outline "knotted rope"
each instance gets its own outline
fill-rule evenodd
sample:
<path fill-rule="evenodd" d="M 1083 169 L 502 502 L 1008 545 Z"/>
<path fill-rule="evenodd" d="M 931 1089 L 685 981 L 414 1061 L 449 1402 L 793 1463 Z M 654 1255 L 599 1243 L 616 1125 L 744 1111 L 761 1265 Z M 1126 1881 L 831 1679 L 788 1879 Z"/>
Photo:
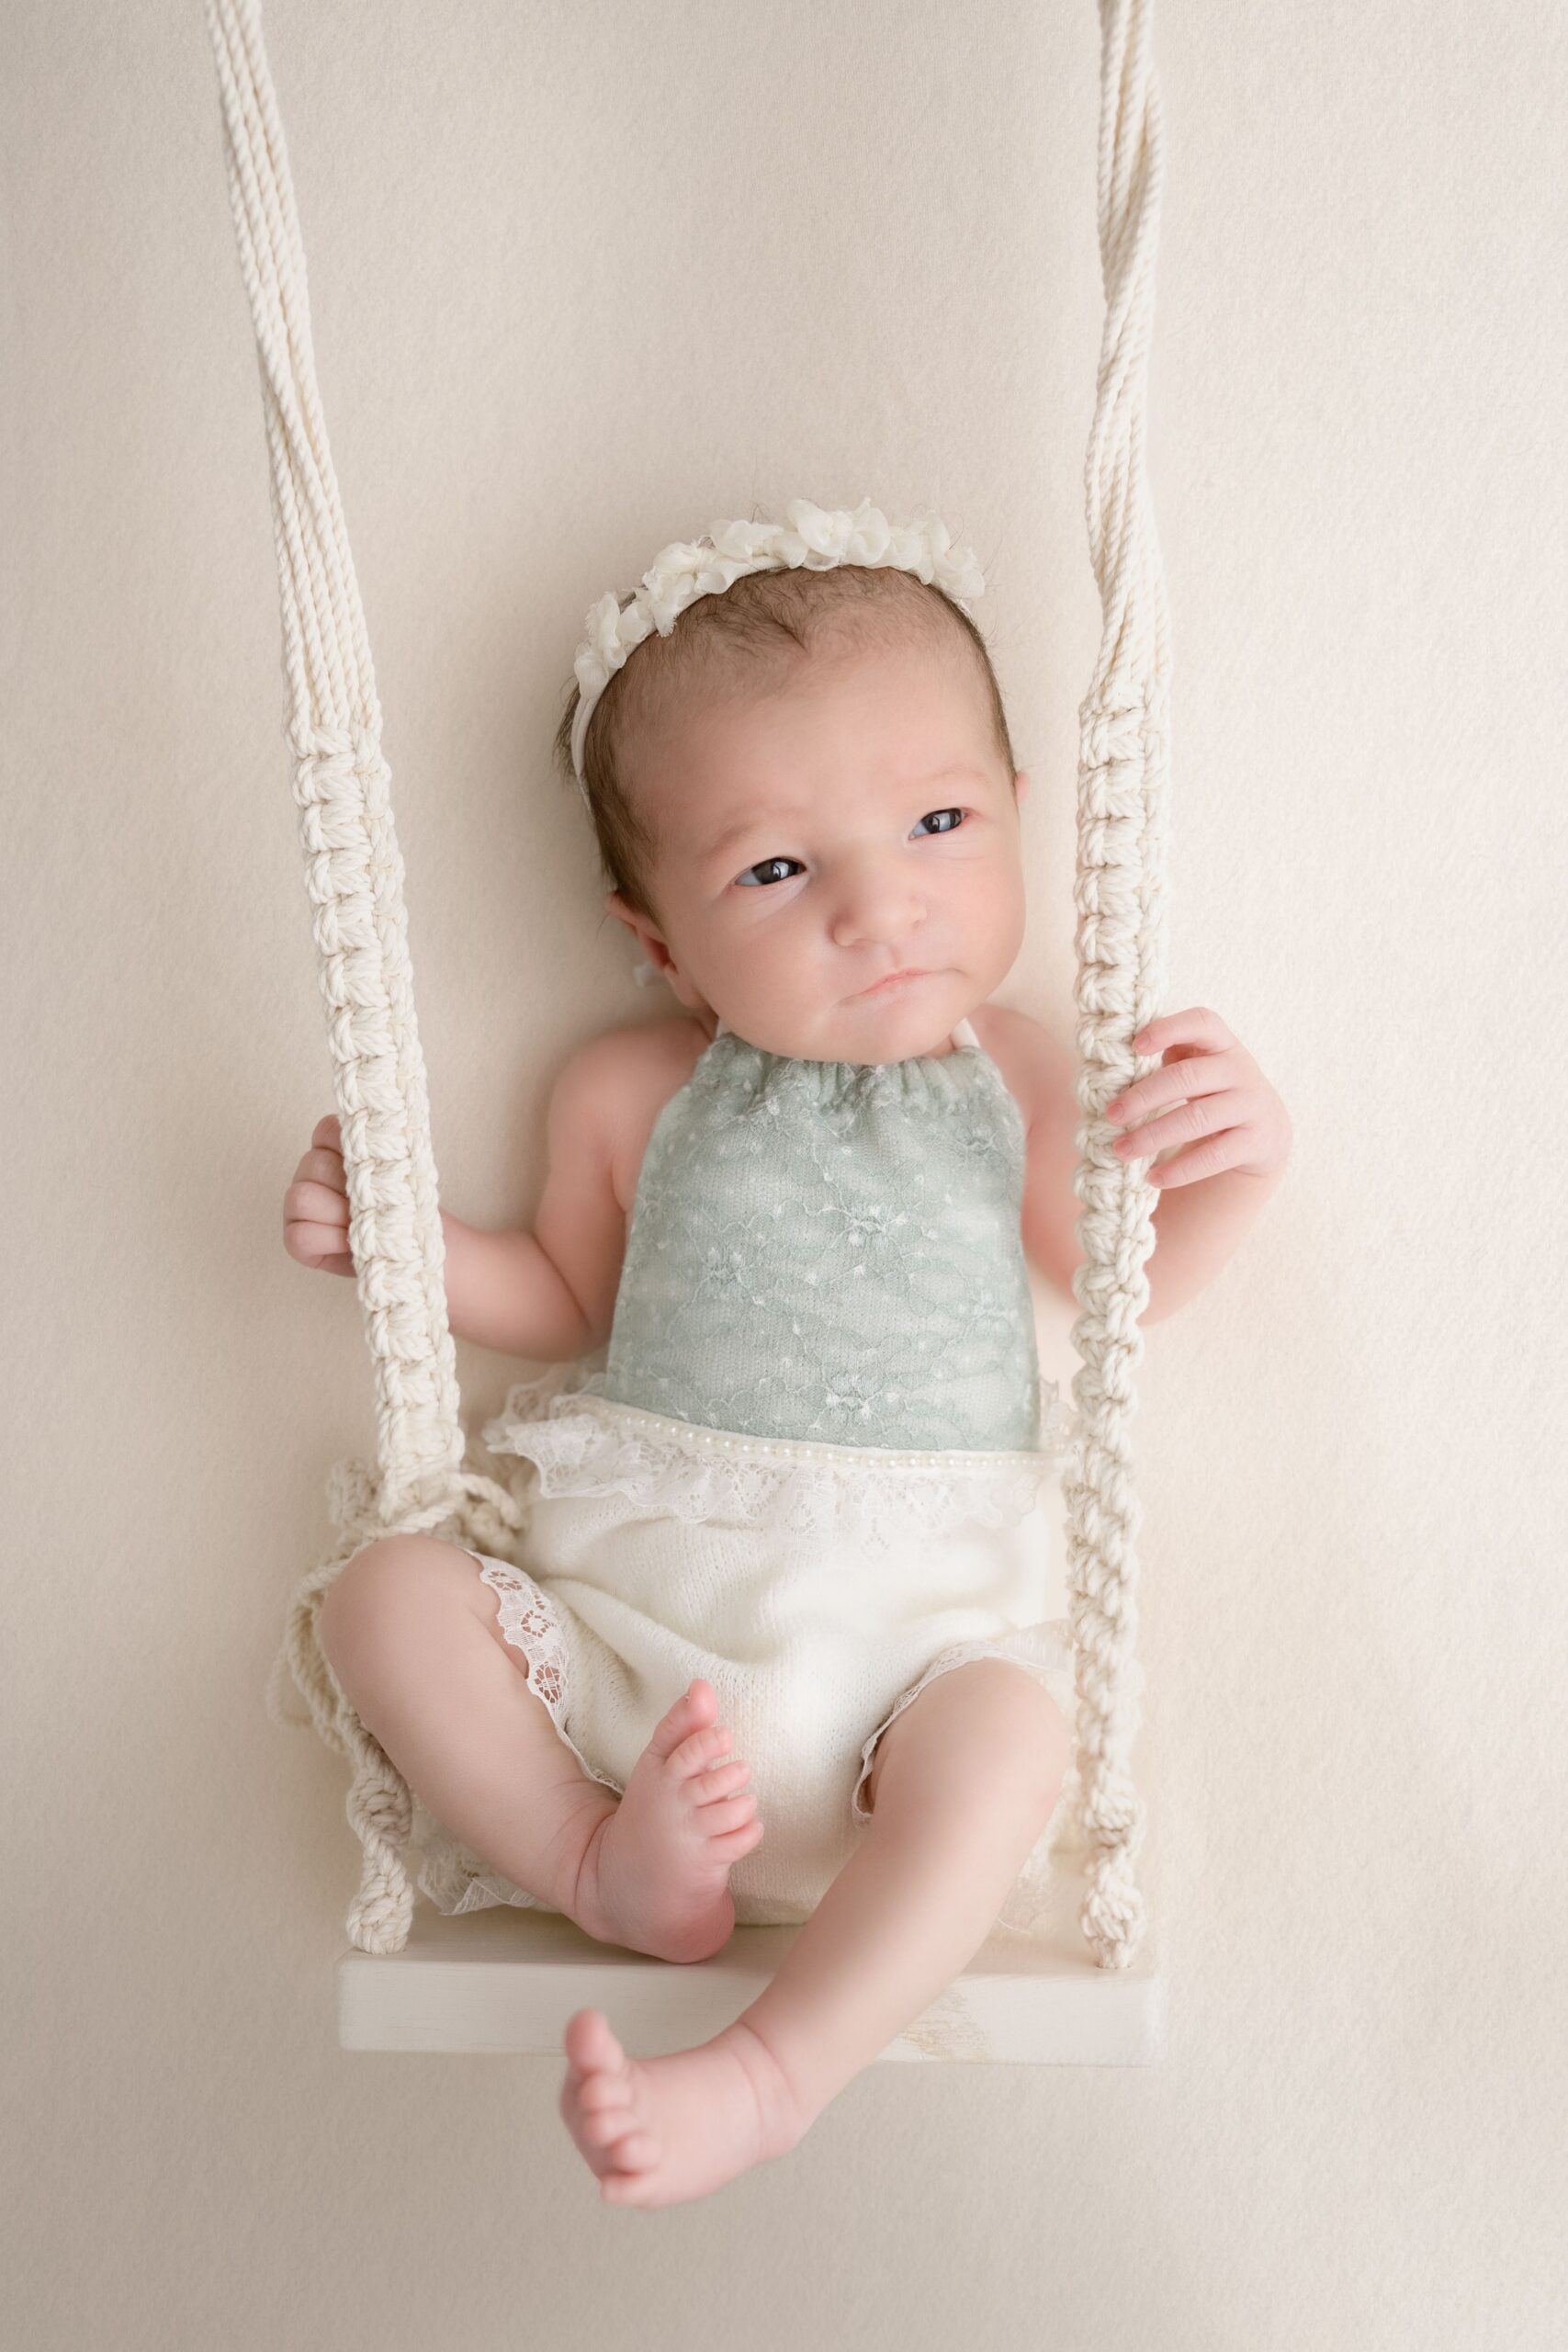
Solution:
<path fill-rule="evenodd" d="M 1098 173 L 1099 228 L 1106 314 L 1086 474 L 1089 538 L 1104 616 L 1100 652 L 1080 714 L 1076 885 L 1080 1126 L 1075 1191 L 1085 1209 L 1077 1227 L 1085 1256 L 1073 1285 L 1083 1310 L 1071 1333 L 1082 1363 L 1073 1381 L 1077 1442 L 1063 1483 L 1068 1511 L 1066 1567 L 1078 1697 L 1076 1763 L 1089 1890 L 1078 1917 L 1100 1966 L 1122 1969 L 1135 1957 L 1145 1918 L 1134 1871 L 1145 1815 L 1129 1768 L 1143 1677 L 1135 1659 L 1138 1502 L 1131 1472 L 1132 1421 L 1157 1187 L 1111 1150 L 1118 1133 L 1105 1123 L 1104 1107 L 1160 1059 L 1134 1054 L 1130 1040 L 1156 1014 L 1164 989 L 1170 653 L 1163 571 L 1144 465 L 1146 378 L 1163 172 L 1162 116 L 1151 60 L 1147 0 L 1101 0 L 1102 57 Z"/>

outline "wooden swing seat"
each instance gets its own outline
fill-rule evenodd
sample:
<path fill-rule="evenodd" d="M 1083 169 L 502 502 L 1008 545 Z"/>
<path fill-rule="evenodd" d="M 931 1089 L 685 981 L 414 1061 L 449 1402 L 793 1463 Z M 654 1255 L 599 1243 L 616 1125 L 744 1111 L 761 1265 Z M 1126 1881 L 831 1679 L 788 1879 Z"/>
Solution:
<path fill-rule="evenodd" d="M 347 1949 L 335 1969 L 340 2046 L 357 2051 L 561 2055 L 566 2021 L 580 2007 L 601 2007 L 632 2055 L 666 2054 L 709 2040 L 742 2012 L 775 1972 L 801 1928 L 795 1926 L 738 1928 L 723 1950 L 696 1963 L 674 1963 L 594 1940 L 560 1914 L 507 1905 L 448 1917 L 421 1903 L 402 1950 L 380 1955 Z M 1165 1985 L 1150 1936 L 1128 1967 L 1111 1971 L 1096 1965 L 1077 1920 L 1088 1882 L 1061 1870 L 1052 1879 L 1049 1907 L 1033 1935 L 995 1932 L 954 1981 L 879 2054 L 882 2060 L 1121 2065 L 1156 2064 L 1163 2052 Z"/>

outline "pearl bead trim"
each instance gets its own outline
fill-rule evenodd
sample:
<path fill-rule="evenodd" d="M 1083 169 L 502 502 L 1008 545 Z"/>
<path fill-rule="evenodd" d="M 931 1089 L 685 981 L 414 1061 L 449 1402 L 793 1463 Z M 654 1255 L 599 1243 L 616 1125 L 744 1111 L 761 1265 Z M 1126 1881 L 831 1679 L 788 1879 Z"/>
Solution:
<path fill-rule="evenodd" d="M 854 1447 L 721 1431 L 598 1396 L 570 1393 L 554 1400 L 556 1413 L 570 1406 L 635 1425 L 647 1425 L 683 1445 L 732 1454 L 757 1454 L 787 1462 L 815 1462 L 892 1471 L 930 1469 L 952 1474 L 955 1469 L 998 1470 L 1052 1466 L 1052 1457 L 1042 1449 L 1002 1450 L 948 1449 L 929 1451 Z"/>

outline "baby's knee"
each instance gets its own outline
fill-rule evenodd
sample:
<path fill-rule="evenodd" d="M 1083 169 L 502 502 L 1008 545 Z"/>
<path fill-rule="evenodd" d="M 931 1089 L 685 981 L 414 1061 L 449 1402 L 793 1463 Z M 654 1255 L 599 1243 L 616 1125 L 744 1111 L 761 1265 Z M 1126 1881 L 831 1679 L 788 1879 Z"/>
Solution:
<path fill-rule="evenodd" d="M 1054 1811 L 1066 1776 L 1072 1739 L 1060 1706 L 1040 1680 L 1021 1666 L 999 1659 L 971 1660 L 936 1677 L 889 1727 L 878 1747 L 892 1748 L 887 1766 L 888 1792 L 924 1808 L 950 1792 L 964 1808 L 1017 1807 L 1043 1825 Z"/>
<path fill-rule="evenodd" d="M 470 1553 L 431 1535 L 403 1533 L 376 1539 L 354 1555 L 339 1572 L 323 1597 L 318 1618 L 318 1640 L 330 1663 L 340 1671 L 376 1645 L 402 1638 L 434 1592 L 475 1584 L 479 1575 Z"/>
<path fill-rule="evenodd" d="M 996 1784 L 1016 1791 L 1021 1798 L 1041 1804 L 1047 1813 L 1054 1807 L 1066 1771 L 1071 1737 L 1061 1708 L 1041 1680 L 1024 1668 L 998 1659 L 974 1662 L 969 1697 L 977 1702 L 970 1718 L 976 1761 Z"/>

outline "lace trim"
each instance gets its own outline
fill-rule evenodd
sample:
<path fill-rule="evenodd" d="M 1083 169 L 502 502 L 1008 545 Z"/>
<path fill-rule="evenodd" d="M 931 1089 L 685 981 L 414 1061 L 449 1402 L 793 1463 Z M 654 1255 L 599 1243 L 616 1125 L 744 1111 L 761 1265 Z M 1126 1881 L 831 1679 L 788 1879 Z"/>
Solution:
<path fill-rule="evenodd" d="M 862 1449 L 720 1431 L 600 1397 L 564 1391 L 557 1367 L 540 1379 L 513 1385 L 502 1413 L 483 1427 L 483 1440 L 494 1453 L 519 1454 L 534 1463 L 542 1496 L 621 1497 L 648 1513 L 805 1535 L 845 1535 L 879 1551 L 912 1536 L 940 1536 L 975 1523 L 996 1530 L 1015 1525 L 1032 1511 L 1067 1449 L 1064 1427 L 1068 1419 L 1050 1382 L 1047 1440 L 1037 1451 L 987 1452 Z"/>
<path fill-rule="evenodd" d="M 483 1582 L 497 1593 L 499 1620 L 504 1639 L 525 1654 L 529 1682 L 549 1713 L 560 1738 L 588 1775 L 620 1794 L 624 1784 L 593 1767 L 570 1738 L 565 1724 L 569 1686 L 570 1653 L 561 1623 L 547 1594 L 528 1576 L 502 1562 L 473 1552 Z M 444 1916 L 455 1917 L 498 1905 L 548 1910 L 551 1906 L 490 1866 L 415 1798 L 413 1843 L 423 1857 L 415 1884 Z"/>
<path fill-rule="evenodd" d="M 506 1641 L 523 1651 L 527 1660 L 529 1682 L 548 1710 L 559 1736 L 589 1776 L 622 1794 L 624 1785 L 591 1764 L 569 1736 L 565 1723 L 569 1687 L 570 1652 L 560 1621 L 547 1597 L 529 1577 L 502 1563 L 487 1559 L 480 1562 L 481 1581 L 497 1592 L 501 1629 Z"/>

